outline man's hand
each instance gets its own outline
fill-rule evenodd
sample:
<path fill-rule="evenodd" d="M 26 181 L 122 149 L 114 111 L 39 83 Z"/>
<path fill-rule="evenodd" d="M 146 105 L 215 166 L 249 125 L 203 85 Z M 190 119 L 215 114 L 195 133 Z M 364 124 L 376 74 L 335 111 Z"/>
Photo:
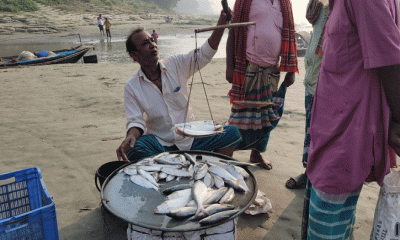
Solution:
<path fill-rule="evenodd" d="M 400 124 L 398 123 L 396 123 L 391 120 L 390 119 L 389 128 L 389 139 L 388 139 L 390 147 L 395 151 L 398 156 L 400 156 Z"/>
<path fill-rule="evenodd" d="M 117 156 L 118 160 L 122 160 L 121 159 L 126 162 L 129 162 L 129 160 L 126 155 L 125 153 L 129 150 L 133 148 L 135 144 L 137 139 L 141 136 L 142 133 L 138 128 L 134 127 L 130 129 L 129 130 L 125 139 L 121 144 L 119 148 L 116 151 Z"/>
<path fill-rule="evenodd" d="M 214 29 L 209 39 L 208 38 L 208 42 L 212 49 L 217 50 L 221 40 L 224 30 L 224 28 L 220 29 Z M 217 25 L 225 25 L 229 22 L 226 19 L 226 15 L 222 9 L 220 16 L 218 20 Z"/>
<path fill-rule="evenodd" d="M 285 86 L 288 87 L 292 85 L 295 81 L 295 73 L 293 72 L 288 72 L 285 76 L 285 78 L 283 82 L 281 83 Z"/>

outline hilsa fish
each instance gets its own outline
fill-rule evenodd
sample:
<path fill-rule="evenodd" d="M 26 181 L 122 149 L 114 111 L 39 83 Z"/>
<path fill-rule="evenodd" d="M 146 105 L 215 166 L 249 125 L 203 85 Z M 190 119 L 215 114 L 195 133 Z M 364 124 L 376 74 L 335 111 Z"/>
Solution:
<path fill-rule="evenodd" d="M 197 209 L 196 214 L 197 214 L 200 212 L 204 212 L 204 210 L 203 203 L 207 195 L 207 186 L 201 181 L 196 181 L 193 186 L 192 191 L 192 195 L 197 205 Z"/>
<path fill-rule="evenodd" d="M 130 177 L 131 181 L 137 185 L 142 186 L 140 187 L 148 188 L 148 189 L 152 188 L 158 191 L 159 191 L 158 185 L 155 185 L 150 182 L 146 179 L 140 175 L 131 175 Z"/>
<path fill-rule="evenodd" d="M 154 211 L 155 214 L 165 214 L 170 212 L 173 210 L 181 208 L 185 206 L 191 199 L 191 195 L 187 195 L 182 197 L 164 201 L 163 203 L 156 207 L 156 208 Z"/>
<path fill-rule="evenodd" d="M 200 225 L 204 226 L 205 225 L 209 225 L 217 223 L 225 220 L 229 218 L 239 212 L 239 210 L 235 209 L 233 210 L 229 210 L 217 213 L 207 217 L 199 221 Z"/>

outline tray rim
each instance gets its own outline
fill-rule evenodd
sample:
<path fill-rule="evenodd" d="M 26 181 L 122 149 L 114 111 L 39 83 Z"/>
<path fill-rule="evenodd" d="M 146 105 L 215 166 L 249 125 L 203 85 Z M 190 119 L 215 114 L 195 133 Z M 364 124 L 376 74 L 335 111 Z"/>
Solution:
<path fill-rule="evenodd" d="M 250 200 L 240 211 L 223 221 L 214 224 L 203 226 L 198 227 L 193 229 L 174 229 L 150 226 L 143 224 L 131 222 L 131 221 L 125 218 L 114 213 L 110 206 L 109 207 L 104 197 L 104 190 L 113 177 L 122 169 L 127 166 L 138 162 L 131 162 L 124 165 L 115 170 L 107 177 L 103 183 L 100 194 L 101 198 L 101 202 L 104 207 L 112 214 L 128 223 L 141 227 L 148 229 L 166 232 L 177 232 L 194 231 L 198 231 L 218 226 L 234 219 L 246 211 L 254 201 L 256 197 L 258 192 L 258 188 L 256 179 L 253 173 L 246 166 L 242 166 L 249 174 L 251 179 L 253 183 L 254 189 L 253 195 Z M 198 150 L 190 150 L 186 151 L 182 150 L 176 151 L 169 151 L 170 154 L 182 153 L 211 155 L 212 156 L 235 162 L 240 162 L 240 161 L 225 155 L 213 152 L 202 151 Z"/>

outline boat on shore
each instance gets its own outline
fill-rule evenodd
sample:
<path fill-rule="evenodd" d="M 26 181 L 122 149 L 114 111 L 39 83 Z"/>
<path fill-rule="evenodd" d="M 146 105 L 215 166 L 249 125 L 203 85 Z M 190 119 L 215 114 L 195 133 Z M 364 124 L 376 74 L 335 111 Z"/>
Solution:
<path fill-rule="evenodd" d="M 307 47 L 308 49 L 309 42 L 299 33 L 295 33 L 296 37 L 297 49 L 297 56 L 300 57 L 304 57 L 306 53 Z"/>
<path fill-rule="evenodd" d="M 88 43 L 84 45 L 80 45 L 76 47 L 70 49 L 66 49 L 54 51 L 54 55 L 47 57 L 42 57 L 36 58 L 31 60 L 19 61 L 17 56 L 4 57 L 0 58 L 0 69 L 16 67 L 23 66 L 32 66 L 41 65 L 58 64 L 71 63 L 75 63 L 85 55 L 89 50 L 94 48 L 96 46 Z"/>

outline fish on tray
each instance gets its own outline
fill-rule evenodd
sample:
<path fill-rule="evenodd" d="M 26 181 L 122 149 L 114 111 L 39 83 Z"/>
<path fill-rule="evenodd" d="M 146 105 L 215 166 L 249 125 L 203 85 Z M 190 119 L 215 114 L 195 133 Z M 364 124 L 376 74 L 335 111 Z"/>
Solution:
<path fill-rule="evenodd" d="M 232 164 L 231 161 L 224 161 L 206 160 L 198 159 L 187 153 L 179 154 L 171 154 L 167 152 L 159 154 L 128 166 L 122 169 L 121 172 L 125 173 L 133 183 L 141 187 L 158 191 L 166 195 L 164 201 L 154 209 L 154 214 L 165 214 L 170 217 L 178 220 L 191 221 L 198 221 L 202 225 L 211 225 L 225 220 L 239 211 L 235 206 L 231 204 L 235 198 L 235 191 L 242 192 L 242 194 L 246 194 L 251 191 L 246 184 L 245 179 L 250 177 L 247 171 L 239 165 Z M 178 181 L 182 178 L 192 179 L 190 183 L 179 184 L 166 188 L 162 190 L 162 184 L 171 181 Z"/>

